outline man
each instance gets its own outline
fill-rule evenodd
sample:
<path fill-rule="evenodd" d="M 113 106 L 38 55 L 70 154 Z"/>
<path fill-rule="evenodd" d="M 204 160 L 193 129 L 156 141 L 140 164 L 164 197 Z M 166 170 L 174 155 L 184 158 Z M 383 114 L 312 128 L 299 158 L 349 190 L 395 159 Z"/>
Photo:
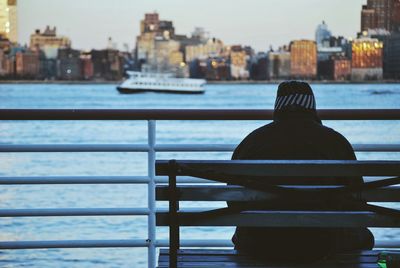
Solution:
<path fill-rule="evenodd" d="M 235 150 L 232 159 L 262 160 L 288 160 L 292 159 L 303 160 L 356 160 L 355 154 L 350 144 L 342 135 L 330 128 L 323 126 L 316 112 L 316 102 L 311 88 L 307 83 L 294 81 L 279 84 L 275 106 L 273 122 L 254 131 L 245 138 Z M 298 262 L 316 260 L 324 257 L 331 253 L 349 250 L 366 249 L 371 249 L 375 243 L 372 233 L 366 228 L 268 228 L 238 227 L 232 239 L 236 249 L 268 259 L 277 261 L 282 260 Z M 335 184 L 350 185 L 362 183 L 362 178 L 318 178 L 318 185 L 330 185 Z M 299 209 L 303 207 L 309 209 L 310 205 L 298 200 L 289 200 L 283 205 L 283 209 Z M 313 209 L 340 209 L 340 202 L 328 203 L 319 202 L 313 205 Z M 249 203 L 250 204 L 267 209 L 269 204 Z M 229 203 L 230 207 L 238 206 L 236 203 Z"/>

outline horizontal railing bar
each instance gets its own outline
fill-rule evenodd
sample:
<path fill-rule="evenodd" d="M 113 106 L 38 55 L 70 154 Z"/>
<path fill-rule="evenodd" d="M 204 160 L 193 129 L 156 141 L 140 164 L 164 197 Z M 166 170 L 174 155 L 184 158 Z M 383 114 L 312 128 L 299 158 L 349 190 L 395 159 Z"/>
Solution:
<path fill-rule="evenodd" d="M 183 184 L 190 183 L 198 183 L 217 184 L 221 184 L 221 183 L 210 180 L 202 179 L 193 177 L 185 176 L 181 176 L 177 178 L 177 183 L 185 183 Z M 166 177 L 157 177 L 156 179 L 156 183 L 164 183 L 162 184 L 168 183 L 168 178 Z"/>
<path fill-rule="evenodd" d="M 209 240 L 203 239 L 205 240 L 193 239 L 182 239 L 179 244 L 183 247 L 233 247 L 233 244 L 231 240 L 217 239 Z M 400 248 L 400 240 L 377 240 L 376 239 L 374 248 Z M 167 239 L 161 239 L 156 242 L 157 247 L 169 247 L 169 240 Z"/>
<path fill-rule="evenodd" d="M 161 152 L 232 152 L 237 146 L 237 144 L 161 144 L 155 146 L 156 151 Z M 353 144 L 352 146 L 355 151 L 362 152 L 400 152 L 400 144 Z"/>
<path fill-rule="evenodd" d="M 0 145 L 0 152 L 148 152 L 149 148 L 148 145 L 144 145 L 140 144 L 136 145 L 126 144 L 31 144 L 22 144 L 20 145 Z"/>
<path fill-rule="evenodd" d="M 131 109 L 0 109 L 0 120 L 269 120 L 273 119 L 273 110 L 257 110 L 243 109 L 239 110 L 227 109 Z M 318 110 L 319 117 L 324 120 L 400 120 L 400 109 L 348 109 L 346 110 L 330 109 Z"/>
<path fill-rule="evenodd" d="M 131 216 L 135 215 L 137 216 L 150 214 L 148 208 L 55 208 L 49 209 L 45 209 L 0 209 L 0 217 L 33 217 L 56 216 Z"/>
<path fill-rule="evenodd" d="M 68 240 L 46 241 L 8 241 L 0 242 L 0 249 L 35 249 L 58 248 L 94 248 L 111 247 L 109 248 L 118 247 L 147 247 L 149 243 L 147 240 L 133 239 L 131 240 Z"/>
<path fill-rule="evenodd" d="M 400 152 L 400 144 L 353 144 L 352 146 L 355 151 L 358 152 Z"/>
<path fill-rule="evenodd" d="M 180 242 L 180 246 L 183 247 L 232 247 L 234 246 L 231 240 L 223 239 L 214 239 L 210 240 L 204 239 L 181 239 Z M 169 247 L 169 240 L 167 239 L 160 239 L 156 241 L 156 246 L 159 247 Z"/>
<path fill-rule="evenodd" d="M 110 248 L 129 247 L 147 247 L 149 243 L 147 240 L 135 239 L 130 240 L 67 240 L 45 241 L 6 241 L 0 242 L 0 249 L 4 250 L 9 249 L 35 249 L 58 248 Z M 216 239 L 210 240 L 193 240 L 181 240 L 179 244 L 183 247 L 233 247 L 231 240 Z M 375 248 L 400 248 L 400 240 L 375 240 Z M 156 247 L 169 247 L 169 240 L 166 239 L 156 240 Z"/>
<path fill-rule="evenodd" d="M 33 176 L 31 177 L 0 177 L 0 185 L 32 185 L 55 184 L 53 185 L 62 184 L 145 184 L 149 183 L 149 178 L 146 176 L 137 176 L 133 177 L 129 176 L 66 176 Z M 213 181 L 207 180 L 191 177 L 179 177 L 177 181 L 179 183 L 216 183 Z M 158 183 L 167 183 L 169 178 L 165 177 L 157 177 L 155 181 Z"/>
<path fill-rule="evenodd" d="M 137 177 L 129 176 L 72 176 L 48 176 L 44 177 L 38 176 L 33 177 L 0 177 L 0 185 L 15 185 L 54 184 L 146 184 L 149 182 L 149 178 L 146 176 L 135 176 Z"/>
<path fill-rule="evenodd" d="M 155 146 L 155 150 L 159 152 L 232 152 L 236 148 L 238 144 L 159 144 Z"/>
<path fill-rule="evenodd" d="M 28 185 L 61 184 L 146 184 L 149 182 L 149 178 L 145 176 L 79 176 L 35 176 L 31 177 L 0 177 L 0 185 Z M 221 184 L 215 182 L 215 181 L 186 176 L 182 176 L 177 178 L 177 183 L 183 184 L 192 183 Z M 164 176 L 165 177 L 156 177 L 155 183 L 159 183 L 164 184 L 168 183 L 168 178 Z M 364 181 L 372 181 L 368 177 L 364 177 Z"/>
<path fill-rule="evenodd" d="M 148 152 L 149 148 L 148 145 L 142 144 L 17 144 L 2 144 L 0 147 L 0 152 Z M 237 144 L 162 144 L 154 146 L 157 152 L 231 152 L 236 148 Z M 353 144 L 353 150 L 360 152 L 400 152 L 400 144 Z"/>

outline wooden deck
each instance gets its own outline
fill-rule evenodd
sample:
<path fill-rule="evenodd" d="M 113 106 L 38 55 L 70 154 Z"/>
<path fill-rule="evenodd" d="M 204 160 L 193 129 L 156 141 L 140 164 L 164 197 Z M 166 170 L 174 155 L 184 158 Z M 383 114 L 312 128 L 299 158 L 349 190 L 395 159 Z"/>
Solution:
<path fill-rule="evenodd" d="M 259 260 L 255 260 L 244 255 L 240 255 L 236 250 L 212 249 L 182 249 L 178 251 L 178 267 L 184 268 L 189 267 L 202 267 L 212 268 L 227 267 L 233 267 L 250 268 L 254 267 L 275 268 L 334 268 L 338 267 L 343 268 L 379 268 L 378 261 L 378 254 L 382 251 L 366 251 L 342 254 L 339 254 L 331 257 L 326 260 L 304 265 L 289 265 L 282 263 L 268 263 Z M 169 267 L 169 249 L 160 249 L 160 253 L 158 263 L 158 268 L 165 268 Z M 389 252 L 395 252 L 400 254 L 400 251 L 391 251 Z"/>

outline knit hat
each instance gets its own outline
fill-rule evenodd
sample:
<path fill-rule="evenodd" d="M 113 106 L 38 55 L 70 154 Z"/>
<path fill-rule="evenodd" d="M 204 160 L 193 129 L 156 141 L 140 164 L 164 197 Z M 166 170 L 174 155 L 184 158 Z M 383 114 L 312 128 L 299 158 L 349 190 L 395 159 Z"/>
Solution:
<path fill-rule="evenodd" d="M 287 110 L 298 110 L 311 111 L 316 112 L 316 104 L 313 92 L 311 88 L 308 83 L 296 81 L 286 81 L 288 82 L 283 82 L 278 86 L 277 96 L 275 104 L 275 112 L 279 112 Z"/>

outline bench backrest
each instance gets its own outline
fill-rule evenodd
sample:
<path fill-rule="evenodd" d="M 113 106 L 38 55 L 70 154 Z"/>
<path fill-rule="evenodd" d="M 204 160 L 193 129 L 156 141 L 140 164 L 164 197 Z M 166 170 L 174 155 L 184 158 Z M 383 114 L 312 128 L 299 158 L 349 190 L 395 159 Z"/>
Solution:
<path fill-rule="evenodd" d="M 264 177 L 273 177 L 287 181 L 292 177 L 296 177 L 293 182 L 303 183 L 298 177 L 300 176 L 309 183 L 308 177 L 332 177 L 377 176 L 400 176 L 400 161 L 335 161 L 325 160 L 301 161 L 297 160 L 289 161 L 252 160 L 210 161 L 190 161 L 186 160 L 169 162 L 161 160 L 156 162 L 156 174 L 175 177 L 175 182 L 177 176 L 192 176 L 224 182 L 236 183 L 236 179 L 248 184 L 258 181 L 262 181 Z M 209 225 L 222 226 L 254 225 L 277 226 L 308 226 L 312 227 L 335 226 L 361 226 L 390 227 L 397 226 L 398 222 L 392 218 L 370 213 L 342 213 L 334 212 L 330 214 L 323 212 L 309 212 L 310 222 L 302 218 L 301 222 L 292 221 L 296 218 L 288 222 L 286 218 L 298 215 L 304 215 L 304 211 L 281 213 L 264 213 L 265 221 L 251 220 L 257 213 L 247 214 L 248 221 L 244 216 L 236 217 L 231 213 L 227 216 L 204 218 L 199 217 L 195 220 L 194 214 L 205 209 L 190 210 L 180 210 L 180 225 L 195 226 Z M 170 201 L 174 202 L 185 201 L 270 201 L 284 200 L 294 194 L 290 191 L 281 193 L 274 191 L 250 189 L 242 186 L 234 185 L 184 185 L 157 186 L 156 199 L 160 201 Z M 351 194 L 355 197 L 370 202 L 400 202 L 400 187 L 391 186 L 362 191 L 356 191 Z M 317 182 L 315 186 L 290 184 L 290 188 L 301 190 L 306 195 L 313 197 L 315 193 L 330 193 L 332 189 L 342 186 L 328 185 L 318 186 Z M 157 214 L 157 225 L 168 225 L 168 212 Z M 274 221 L 269 221 L 269 217 L 274 217 Z M 333 221 L 329 216 L 338 219 Z M 364 221 L 357 220 L 357 216 Z M 322 220 L 315 221 L 318 217 Z M 278 220 L 280 216 L 283 220 Z"/>

